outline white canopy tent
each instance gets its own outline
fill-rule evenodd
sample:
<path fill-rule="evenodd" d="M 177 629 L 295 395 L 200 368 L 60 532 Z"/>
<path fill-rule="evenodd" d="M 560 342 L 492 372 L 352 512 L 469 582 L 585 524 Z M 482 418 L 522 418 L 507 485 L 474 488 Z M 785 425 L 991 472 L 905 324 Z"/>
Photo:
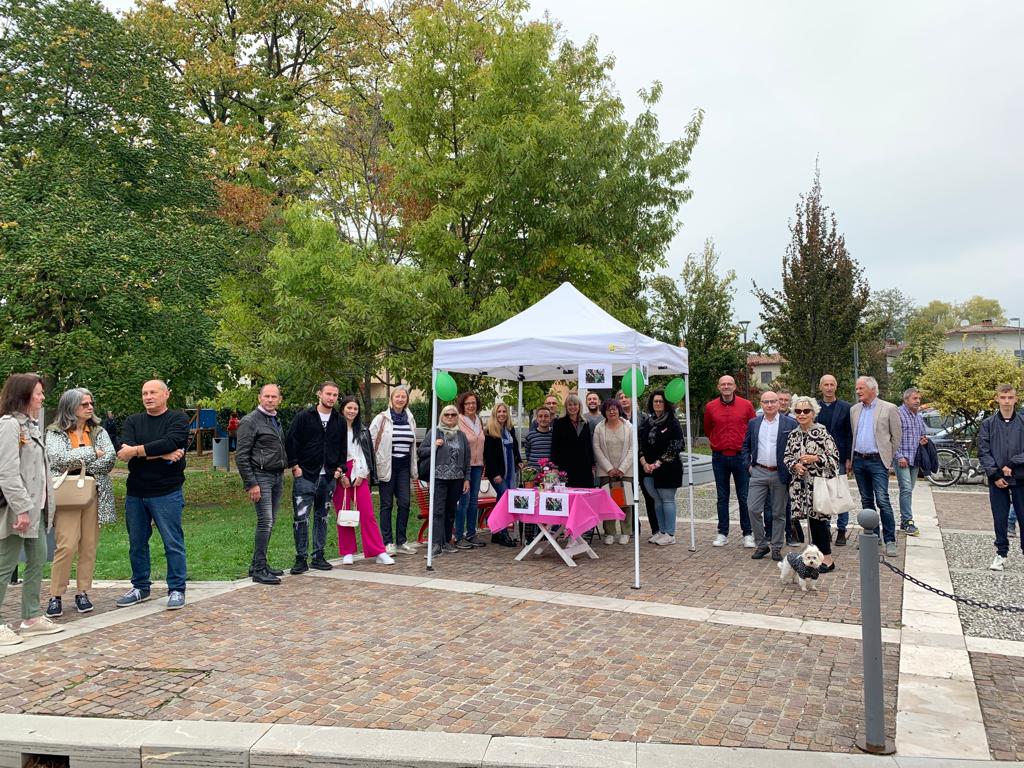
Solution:
<path fill-rule="evenodd" d="M 485 376 L 519 382 L 519 412 L 522 416 L 522 382 L 527 381 L 545 381 L 576 378 L 580 365 L 611 365 L 613 375 L 622 376 L 634 366 L 646 367 L 649 375 L 683 375 L 686 380 L 686 451 L 691 452 L 688 358 L 686 349 L 657 341 L 628 327 L 600 308 L 569 283 L 564 284 L 524 311 L 490 329 L 463 338 L 434 341 L 432 383 L 440 371 Z M 428 525 L 427 569 L 432 570 L 435 451 L 431 450 L 430 515 Z M 634 588 L 640 588 L 638 492 L 634 492 Z M 688 473 L 691 551 L 695 550 L 695 537 L 692 465 L 687 462 Z M 633 484 L 639 479 L 637 429 L 633 429 Z M 432 387 L 432 431 L 438 422 L 436 387 Z M 639 411 L 636 394 L 638 387 L 634 387 L 632 401 L 634 420 Z"/>

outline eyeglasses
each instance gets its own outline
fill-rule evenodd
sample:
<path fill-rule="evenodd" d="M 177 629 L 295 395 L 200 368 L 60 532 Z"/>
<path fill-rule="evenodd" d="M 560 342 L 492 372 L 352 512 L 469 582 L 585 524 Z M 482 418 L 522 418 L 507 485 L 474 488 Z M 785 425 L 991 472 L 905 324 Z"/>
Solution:
<path fill-rule="evenodd" d="M 791 410 L 795 414 L 812 414 L 814 410 L 809 408 L 805 409 L 795 408 Z"/>
<path fill-rule="evenodd" d="M 442 417 L 455 417 L 458 415 L 457 412 L 444 412 L 443 414 L 442 412 Z"/>
<path fill-rule="evenodd" d="M 94 408 L 94 404 L 90 402 L 84 402 L 80 404 L 82 408 L 83 407 L 90 408 Z"/>

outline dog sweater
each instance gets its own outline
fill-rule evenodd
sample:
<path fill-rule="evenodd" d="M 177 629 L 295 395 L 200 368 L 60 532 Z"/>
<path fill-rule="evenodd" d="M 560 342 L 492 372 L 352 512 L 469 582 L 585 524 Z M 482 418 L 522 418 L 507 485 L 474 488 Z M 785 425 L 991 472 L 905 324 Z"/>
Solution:
<path fill-rule="evenodd" d="M 819 572 L 817 568 L 811 567 L 805 564 L 799 553 L 792 552 L 787 554 L 786 558 L 789 565 L 801 578 L 816 580 L 819 576 Z"/>

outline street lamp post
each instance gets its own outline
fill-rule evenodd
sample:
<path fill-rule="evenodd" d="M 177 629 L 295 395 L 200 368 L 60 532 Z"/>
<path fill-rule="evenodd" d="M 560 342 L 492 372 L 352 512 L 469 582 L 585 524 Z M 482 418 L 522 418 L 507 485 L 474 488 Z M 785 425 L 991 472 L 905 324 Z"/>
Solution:
<path fill-rule="evenodd" d="M 751 321 L 747 320 L 743 320 L 738 323 L 742 330 L 743 336 L 744 371 L 745 391 L 745 395 L 748 400 L 750 399 L 750 385 L 749 378 L 750 374 L 748 362 L 747 337 L 747 333 L 748 327 Z"/>
<path fill-rule="evenodd" d="M 1021 322 L 1021 317 L 1010 318 L 1010 322 L 1016 322 L 1018 330 L 1018 342 L 1017 359 L 1018 365 L 1024 365 L 1024 351 L 1022 351 Z"/>

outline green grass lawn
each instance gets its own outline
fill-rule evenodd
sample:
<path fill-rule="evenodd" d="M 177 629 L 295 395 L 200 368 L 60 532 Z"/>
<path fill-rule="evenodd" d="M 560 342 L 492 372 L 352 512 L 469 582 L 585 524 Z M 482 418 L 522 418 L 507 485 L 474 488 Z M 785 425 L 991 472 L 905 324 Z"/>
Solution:
<path fill-rule="evenodd" d="M 246 576 L 252 555 L 255 520 L 254 506 L 245 495 L 237 472 L 190 472 L 186 473 L 184 524 L 189 579 L 194 581 L 233 579 Z M 118 521 L 101 527 L 95 575 L 96 579 L 129 579 L 131 574 L 128 555 L 128 538 L 124 518 L 125 477 L 114 476 Z M 281 506 L 268 551 L 268 559 L 273 566 L 286 569 L 292 565 L 295 553 L 292 530 L 291 477 L 286 475 Z M 151 539 L 152 579 L 157 583 L 165 578 L 166 565 L 159 533 L 155 530 Z M 329 517 L 326 554 L 328 558 L 338 557 L 336 527 Z M 418 510 L 413 497 L 408 534 L 409 541 L 414 541 L 419 529 Z M 374 497 L 375 509 L 379 508 L 376 491 Z M 357 544 L 361 547 L 357 532 Z"/>

